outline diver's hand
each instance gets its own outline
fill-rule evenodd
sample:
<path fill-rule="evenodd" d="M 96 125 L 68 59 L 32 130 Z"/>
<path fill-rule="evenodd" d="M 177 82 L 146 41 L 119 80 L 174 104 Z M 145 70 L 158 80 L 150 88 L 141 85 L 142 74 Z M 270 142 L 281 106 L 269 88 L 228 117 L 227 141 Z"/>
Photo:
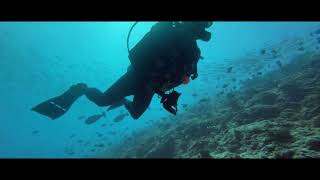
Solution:
<path fill-rule="evenodd" d="M 169 94 L 164 95 L 162 98 L 161 103 L 163 103 L 163 107 L 169 112 L 175 115 L 176 115 L 176 114 L 178 110 L 177 105 L 178 99 L 181 94 L 175 91 L 174 91 Z"/>
<path fill-rule="evenodd" d="M 163 105 L 164 108 L 169 112 L 174 115 L 176 115 L 178 110 L 177 107 L 177 105 L 173 105 L 168 103 L 169 102 L 164 102 Z"/>
<path fill-rule="evenodd" d="M 172 101 L 169 95 L 168 94 L 164 94 L 161 99 L 161 103 L 162 103 L 164 108 L 169 112 L 175 115 L 176 115 L 177 111 L 175 108 L 172 107 L 175 107 L 175 105 L 170 103 L 172 103 Z"/>
<path fill-rule="evenodd" d="M 192 74 L 190 78 L 193 80 L 195 80 L 198 76 L 198 74 L 196 73 L 194 74 Z"/>
<path fill-rule="evenodd" d="M 160 103 L 163 103 L 167 101 L 168 97 L 168 95 L 167 94 L 163 94 L 161 97 L 161 99 Z"/>

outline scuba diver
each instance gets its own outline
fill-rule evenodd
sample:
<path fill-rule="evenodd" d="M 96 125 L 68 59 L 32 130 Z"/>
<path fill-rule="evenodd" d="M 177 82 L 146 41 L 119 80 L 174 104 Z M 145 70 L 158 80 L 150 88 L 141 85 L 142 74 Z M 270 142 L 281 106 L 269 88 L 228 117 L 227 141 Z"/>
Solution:
<path fill-rule="evenodd" d="M 59 96 L 50 99 L 30 109 L 52 119 L 57 119 L 67 112 L 71 106 L 80 96 L 84 95 L 98 106 L 102 107 L 109 106 L 108 111 L 123 106 L 125 107 L 133 119 L 138 119 L 146 110 L 150 104 L 153 97 L 156 93 L 161 98 L 161 102 L 166 110 L 174 115 L 178 112 L 177 103 L 178 99 L 181 94 L 175 91 L 174 88 L 183 84 L 189 83 L 189 78 L 194 80 L 198 77 L 197 64 L 202 57 L 196 41 L 200 40 L 208 42 L 211 38 L 211 33 L 205 30 L 213 25 L 211 21 L 181 22 L 174 21 L 170 22 L 157 22 L 151 29 L 130 51 L 128 47 L 130 64 L 125 74 L 121 77 L 108 89 L 104 93 L 96 88 L 90 87 L 83 83 L 79 83 L 70 87 L 66 92 Z M 125 97 L 134 95 L 132 102 Z"/>

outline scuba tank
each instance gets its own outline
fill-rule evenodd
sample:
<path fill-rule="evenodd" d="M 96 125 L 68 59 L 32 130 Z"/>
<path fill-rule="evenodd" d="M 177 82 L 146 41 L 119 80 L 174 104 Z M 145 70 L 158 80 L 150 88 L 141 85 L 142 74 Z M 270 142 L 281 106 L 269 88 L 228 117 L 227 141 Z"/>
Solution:
<path fill-rule="evenodd" d="M 130 28 L 129 33 L 128 31 L 127 42 L 127 49 L 128 53 L 130 53 L 129 42 L 131 34 L 131 33 L 134 28 L 139 22 L 140 21 L 136 21 Z M 172 25 L 175 27 L 177 24 L 181 24 L 181 22 L 178 22 L 174 21 Z"/>
<path fill-rule="evenodd" d="M 157 23 L 153 25 L 150 31 L 143 35 L 142 39 L 136 43 L 134 47 L 130 47 L 130 38 L 133 30 L 140 21 L 136 21 L 131 27 L 128 34 L 127 39 L 127 45 L 128 57 L 132 66 L 140 73 L 147 75 L 149 75 L 155 72 L 159 72 L 165 65 L 169 64 L 168 60 L 170 60 L 170 56 L 175 49 L 171 48 L 175 46 L 172 43 L 174 35 L 168 32 L 171 23 Z"/>

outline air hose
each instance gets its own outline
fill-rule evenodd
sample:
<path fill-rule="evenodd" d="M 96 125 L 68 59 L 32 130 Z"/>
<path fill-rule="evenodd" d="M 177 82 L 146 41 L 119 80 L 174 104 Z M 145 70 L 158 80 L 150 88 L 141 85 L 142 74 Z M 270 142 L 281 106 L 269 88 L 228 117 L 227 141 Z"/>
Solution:
<path fill-rule="evenodd" d="M 131 33 L 134 28 L 138 23 L 140 21 L 136 21 L 131 27 L 128 34 L 127 39 L 127 47 L 128 53 L 130 53 L 129 42 L 130 37 Z"/>

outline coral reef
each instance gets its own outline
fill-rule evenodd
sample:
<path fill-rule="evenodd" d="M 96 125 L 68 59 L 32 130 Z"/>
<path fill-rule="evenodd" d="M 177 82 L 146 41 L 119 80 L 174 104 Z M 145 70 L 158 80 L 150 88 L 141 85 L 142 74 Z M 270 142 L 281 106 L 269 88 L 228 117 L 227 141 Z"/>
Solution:
<path fill-rule="evenodd" d="M 212 97 L 204 99 L 194 105 L 189 106 L 187 112 L 166 119 L 167 122 L 172 122 L 169 126 L 165 124 L 163 129 L 156 126 L 147 129 L 134 137 L 135 141 L 128 141 L 116 148 L 114 156 L 119 157 L 142 158 L 280 158 L 284 159 L 297 158 L 320 158 L 320 56 L 305 56 L 294 60 L 291 64 L 283 66 L 281 70 L 264 74 L 261 78 L 249 80 L 239 91 L 228 94 L 222 97 Z"/>

